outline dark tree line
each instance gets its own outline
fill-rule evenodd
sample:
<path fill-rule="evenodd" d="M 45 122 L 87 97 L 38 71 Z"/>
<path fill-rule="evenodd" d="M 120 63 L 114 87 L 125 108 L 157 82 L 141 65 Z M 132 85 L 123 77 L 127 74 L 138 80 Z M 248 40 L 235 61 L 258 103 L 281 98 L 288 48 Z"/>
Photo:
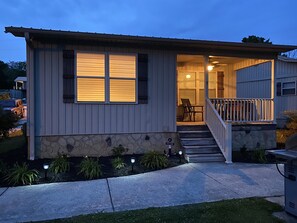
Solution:
<path fill-rule="evenodd" d="M 19 76 L 26 76 L 26 63 L 24 62 L 10 62 L 6 63 L 2 61 L 0 61 L 0 89 L 12 89 L 14 85 L 14 79 Z"/>

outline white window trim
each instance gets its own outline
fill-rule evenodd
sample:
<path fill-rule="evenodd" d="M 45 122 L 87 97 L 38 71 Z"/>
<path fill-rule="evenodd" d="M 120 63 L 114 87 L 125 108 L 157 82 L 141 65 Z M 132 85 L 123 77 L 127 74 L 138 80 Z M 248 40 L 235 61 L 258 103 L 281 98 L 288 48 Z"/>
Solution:
<path fill-rule="evenodd" d="M 296 81 L 285 81 L 281 83 L 281 95 L 284 96 L 291 96 L 296 95 Z M 289 89 L 294 89 L 295 93 L 294 91 L 294 94 L 283 94 L 283 90 L 288 90 Z M 287 83 L 294 83 L 294 88 L 284 88 L 283 85 Z"/>
<path fill-rule="evenodd" d="M 124 104 L 133 105 L 138 104 L 138 54 L 136 53 L 127 53 L 111 52 L 89 51 L 79 50 L 75 50 L 75 60 L 74 58 L 75 66 L 74 70 L 75 74 L 75 103 L 80 104 Z M 105 101 L 103 102 L 89 101 L 78 101 L 77 98 L 77 53 L 79 52 L 87 53 L 100 54 L 104 54 L 105 64 L 105 78 L 101 77 L 85 76 L 82 78 L 93 78 L 104 79 L 105 81 Z M 110 102 L 110 87 L 109 66 L 110 63 L 109 60 L 109 55 L 128 55 L 135 56 L 135 73 L 136 77 L 134 78 L 117 78 L 113 77 L 112 79 L 131 80 L 135 80 L 135 102 Z"/>

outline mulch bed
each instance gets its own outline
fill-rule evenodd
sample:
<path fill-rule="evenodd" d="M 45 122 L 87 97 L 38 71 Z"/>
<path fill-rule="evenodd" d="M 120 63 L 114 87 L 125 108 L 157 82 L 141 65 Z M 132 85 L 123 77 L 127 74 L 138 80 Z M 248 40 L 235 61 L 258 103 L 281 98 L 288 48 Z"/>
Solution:
<path fill-rule="evenodd" d="M 17 149 L 4 154 L 0 154 L 0 159 L 4 162 L 10 167 L 12 167 L 14 163 L 18 162 L 20 164 L 24 162 L 28 164 L 30 169 L 34 169 L 38 170 L 40 178 L 35 184 L 39 184 L 57 182 L 61 182 L 82 181 L 86 180 L 83 176 L 78 174 L 79 170 L 80 170 L 79 165 L 84 157 L 69 157 L 68 159 L 70 163 L 70 171 L 62 175 L 55 179 L 54 179 L 54 175 L 47 171 L 47 179 L 45 179 L 45 172 L 42 165 L 46 163 L 50 164 L 53 159 L 38 159 L 31 161 L 27 159 L 27 149 L 25 145 L 23 148 Z M 124 176 L 131 175 L 153 171 L 144 168 L 140 163 L 140 159 L 143 154 L 136 154 L 132 156 L 136 158 L 136 161 L 133 167 L 133 173 L 132 170 L 131 159 L 132 155 L 124 155 L 120 158 L 123 158 L 126 165 L 125 167 L 119 170 L 114 170 L 112 166 L 111 161 L 115 156 L 101 157 L 98 158 L 101 168 L 103 175 L 99 178 L 106 178 Z M 168 168 L 180 165 L 186 163 L 182 158 L 181 163 L 178 155 L 172 155 L 169 159 L 169 164 Z M 0 187 L 10 186 L 0 178 Z"/>

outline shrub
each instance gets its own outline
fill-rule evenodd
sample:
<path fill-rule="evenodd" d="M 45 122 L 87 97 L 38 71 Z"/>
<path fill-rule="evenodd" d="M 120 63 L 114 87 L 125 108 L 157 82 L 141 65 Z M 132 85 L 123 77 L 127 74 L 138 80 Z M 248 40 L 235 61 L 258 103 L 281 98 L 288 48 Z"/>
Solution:
<path fill-rule="evenodd" d="M 291 111 L 289 112 L 284 112 L 284 115 L 287 117 L 286 128 L 284 129 L 277 130 L 276 135 L 277 133 L 277 143 L 282 144 L 283 147 L 285 143 L 288 137 L 289 137 L 295 133 L 297 133 L 297 111 Z"/>
<path fill-rule="evenodd" d="M 10 169 L 6 175 L 5 179 L 8 183 L 10 185 L 30 185 L 35 181 L 38 179 L 39 172 L 37 170 L 33 169 L 34 170 L 29 170 L 28 165 L 25 163 L 24 162 L 21 166 L 17 163 L 15 163 L 12 169 Z"/>
<path fill-rule="evenodd" d="M 10 111 L 5 111 L 0 107 L 0 136 L 4 137 L 2 138 L 7 138 L 9 135 L 9 130 L 15 127 L 16 127 L 17 122 L 19 119 L 19 117 L 14 113 Z"/>
<path fill-rule="evenodd" d="M 258 150 L 254 150 L 252 156 L 253 160 L 260 163 L 267 163 L 267 159 L 265 154 L 265 150 L 263 149 L 256 149 Z"/>
<path fill-rule="evenodd" d="M 80 172 L 79 170 L 78 174 L 82 174 L 85 178 L 92 180 L 91 179 L 99 178 L 102 174 L 101 165 L 100 167 L 99 161 L 91 158 L 85 158 L 81 161 L 80 166 Z"/>
<path fill-rule="evenodd" d="M 70 169 L 70 163 L 65 155 L 59 155 L 58 157 L 51 162 L 49 169 L 50 172 L 55 174 L 56 175 L 63 173 L 65 173 L 69 171 Z"/>
<path fill-rule="evenodd" d="M 124 161 L 121 157 L 117 157 L 113 159 L 112 160 L 112 165 L 114 169 L 118 170 L 124 168 L 126 165 Z"/>
<path fill-rule="evenodd" d="M 169 163 L 168 160 L 168 158 L 163 154 L 159 153 L 155 151 L 151 151 L 147 153 L 146 153 L 141 159 L 140 163 L 145 167 L 149 169 L 162 169 L 167 167 Z"/>
<path fill-rule="evenodd" d="M 0 177 L 5 175 L 7 173 L 8 167 L 6 163 L 4 161 L 0 160 Z"/>
<path fill-rule="evenodd" d="M 113 155 L 118 157 L 123 155 L 124 153 L 128 152 L 129 149 L 128 148 L 124 148 L 120 143 L 119 146 L 113 148 L 112 151 Z"/>

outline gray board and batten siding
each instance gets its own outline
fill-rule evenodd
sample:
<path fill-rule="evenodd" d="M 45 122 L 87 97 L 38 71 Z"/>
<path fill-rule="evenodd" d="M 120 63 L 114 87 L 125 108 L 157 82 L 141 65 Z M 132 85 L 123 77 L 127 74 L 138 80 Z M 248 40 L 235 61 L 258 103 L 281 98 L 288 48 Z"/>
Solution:
<path fill-rule="evenodd" d="M 58 45 L 50 44 L 45 45 L 39 44 L 34 50 L 34 73 L 28 72 L 30 85 L 35 77 L 35 132 L 36 136 L 72 135 L 85 134 L 141 133 L 158 132 L 176 132 L 176 124 L 175 119 L 176 113 L 175 109 L 176 101 L 175 86 L 176 88 L 176 54 L 172 52 L 168 52 L 159 50 L 149 50 L 118 48 L 111 48 L 92 46 L 68 45 L 63 48 L 90 52 L 129 53 L 143 53 L 148 54 L 148 104 L 112 104 L 80 103 L 63 103 L 63 49 L 59 48 Z M 32 58 L 28 56 L 28 64 L 32 64 Z"/>
<path fill-rule="evenodd" d="M 267 62 L 242 69 L 236 70 L 237 84 L 237 98 L 271 98 L 271 62 Z M 275 100 L 275 114 L 277 119 L 281 119 L 283 115 L 281 114 L 285 111 L 297 110 L 297 95 L 279 95 L 281 89 L 279 89 L 280 85 L 285 82 L 294 82 L 297 84 L 297 60 L 293 62 L 288 62 L 278 59 L 275 63 L 275 71 L 276 95 Z"/>

